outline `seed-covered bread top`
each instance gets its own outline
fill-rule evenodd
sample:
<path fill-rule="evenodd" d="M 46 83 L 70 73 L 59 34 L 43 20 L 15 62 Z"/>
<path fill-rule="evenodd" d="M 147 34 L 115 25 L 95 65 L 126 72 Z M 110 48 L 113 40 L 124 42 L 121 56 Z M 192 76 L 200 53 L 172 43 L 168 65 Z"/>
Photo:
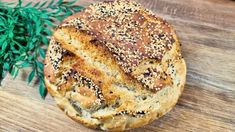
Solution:
<path fill-rule="evenodd" d="M 71 26 L 75 27 L 78 30 L 83 31 L 92 36 L 92 41 L 97 41 L 101 44 L 107 48 L 112 52 L 118 63 L 126 73 L 133 73 L 138 67 L 143 60 L 151 59 L 153 61 L 149 61 L 145 63 L 151 63 L 160 62 L 166 53 L 170 50 L 177 39 L 174 31 L 168 23 L 164 20 L 160 18 L 155 16 L 153 13 L 134 2 L 127 1 L 121 1 L 109 2 L 94 4 L 90 6 L 83 11 L 73 16 L 67 18 L 62 25 L 62 27 Z M 170 83 L 169 78 L 166 82 L 167 77 L 167 73 L 160 73 L 159 75 L 160 70 L 156 68 L 150 68 L 145 70 L 142 74 L 136 75 L 132 75 L 136 78 L 143 83 L 146 88 L 153 90 L 160 90 L 165 83 Z M 158 78 L 162 82 L 154 82 L 143 79 L 147 77 L 151 80 Z"/>
<path fill-rule="evenodd" d="M 113 2 L 101 2 L 90 5 L 82 11 L 72 16 L 65 19 L 62 23 L 55 31 L 49 46 L 45 61 L 45 69 L 44 69 L 46 85 L 50 94 L 54 97 L 59 107 L 66 112 L 69 117 L 90 127 L 106 130 L 122 130 L 139 127 L 149 123 L 151 121 L 160 117 L 170 110 L 176 103 L 183 89 L 186 73 L 186 67 L 180 51 L 180 44 L 172 27 L 164 20 L 158 17 L 135 2 L 127 0 L 118 0 Z"/>

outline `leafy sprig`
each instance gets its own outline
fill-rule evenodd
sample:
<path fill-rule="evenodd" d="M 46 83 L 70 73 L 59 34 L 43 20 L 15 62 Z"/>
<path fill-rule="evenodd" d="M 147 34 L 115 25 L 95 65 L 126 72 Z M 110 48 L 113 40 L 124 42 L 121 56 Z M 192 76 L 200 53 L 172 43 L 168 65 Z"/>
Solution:
<path fill-rule="evenodd" d="M 32 70 L 29 74 L 27 80 L 29 84 L 36 76 L 39 80 L 39 92 L 42 98 L 45 98 L 47 91 L 45 87 L 43 70 L 44 68 L 43 61 L 45 57 L 45 52 L 49 42 L 49 38 L 52 34 L 52 29 L 56 26 L 56 22 L 60 21 L 76 12 L 80 11 L 84 7 L 75 5 L 76 0 L 70 1 L 66 1 L 62 0 L 56 1 L 52 0 L 35 3 L 31 2 L 23 5 L 22 0 L 19 0 L 17 4 L 13 3 L 0 2 L 0 82 L 5 76 L 8 72 L 15 78 L 16 78 L 20 70 L 27 67 L 31 67 Z"/>

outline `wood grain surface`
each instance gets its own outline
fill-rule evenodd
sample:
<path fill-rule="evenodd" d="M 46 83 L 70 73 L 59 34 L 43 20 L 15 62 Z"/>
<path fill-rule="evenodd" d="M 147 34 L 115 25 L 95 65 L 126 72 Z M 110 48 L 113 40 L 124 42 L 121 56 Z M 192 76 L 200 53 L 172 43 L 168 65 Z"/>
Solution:
<path fill-rule="evenodd" d="M 187 81 L 184 92 L 175 108 L 163 117 L 144 127 L 132 131 L 136 131 L 140 132 L 147 131 L 193 131 L 198 132 L 206 131 L 230 132 L 235 131 L 235 1 L 229 0 L 138 0 L 142 5 L 151 10 L 171 23 L 175 27 L 182 44 L 182 51 L 187 64 Z M 95 130 L 86 128 L 67 117 L 56 105 L 54 100 L 48 95 L 46 99 L 42 100 L 39 96 L 37 87 L 37 83 L 29 85 L 25 82 L 28 72 L 26 69 L 15 81 L 9 75 L 5 78 L 0 89 L 0 131 L 21 132 L 41 131 L 44 132 L 90 132 Z M 94 2 L 98 0 L 78 0 L 78 4 L 86 6 Z"/>

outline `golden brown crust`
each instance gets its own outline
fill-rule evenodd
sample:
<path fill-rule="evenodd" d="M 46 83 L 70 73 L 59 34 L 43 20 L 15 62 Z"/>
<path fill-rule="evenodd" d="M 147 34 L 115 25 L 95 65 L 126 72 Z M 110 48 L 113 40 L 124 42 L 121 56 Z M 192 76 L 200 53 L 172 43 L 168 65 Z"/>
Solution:
<path fill-rule="evenodd" d="M 146 59 L 153 59 L 156 61 L 160 60 L 161 61 L 165 53 L 169 51 L 172 47 L 172 45 L 175 41 L 174 35 L 175 33 L 168 23 L 160 18 L 155 16 L 150 12 L 146 10 L 137 4 L 133 2 L 125 1 L 114 1 L 116 2 L 111 2 L 99 4 L 95 4 L 82 11 L 75 15 L 65 20 L 61 27 L 73 26 L 77 29 L 85 32 L 91 36 L 91 40 L 97 40 L 104 45 L 113 53 L 115 58 L 117 59 L 120 66 L 127 74 L 135 70 L 140 63 Z M 145 87 L 154 91 L 160 90 L 165 83 L 164 81 L 160 81 L 156 81 L 156 83 L 147 81 L 141 76 L 135 76 L 135 78 L 139 78 L 140 81 Z M 160 76 L 166 73 L 159 74 L 156 70 L 158 69 L 152 69 L 146 72 L 157 73 L 162 80 L 166 77 L 164 76 Z M 157 79 L 156 78 L 150 79 L 152 80 Z M 148 73 L 144 74 L 147 75 Z M 162 82 L 164 83 L 157 83 Z"/>
<path fill-rule="evenodd" d="M 174 30 L 167 22 L 160 18 L 155 16 L 149 11 L 140 6 L 134 2 L 120 0 L 120 1 L 93 4 L 84 10 L 64 20 L 61 26 L 55 31 L 49 47 L 45 61 L 45 81 L 49 92 L 55 99 L 58 105 L 69 117 L 90 127 L 105 130 L 117 131 L 140 127 L 160 117 L 172 109 L 172 107 L 176 104 L 185 84 L 186 66 L 180 52 L 180 45 Z"/>

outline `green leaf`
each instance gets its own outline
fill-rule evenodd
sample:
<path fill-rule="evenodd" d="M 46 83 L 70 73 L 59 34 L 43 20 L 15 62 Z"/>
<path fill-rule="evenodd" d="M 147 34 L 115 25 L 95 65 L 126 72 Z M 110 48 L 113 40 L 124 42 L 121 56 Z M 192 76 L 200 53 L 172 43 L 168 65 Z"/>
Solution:
<path fill-rule="evenodd" d="M 36 34 L 34 35 L 40 35 L 40 34 L 42 30 L 42 28 L 38 26 L 40 26 L 40 23 L 38 22 L 36 22 L 36 26 L 37 24 L 38 28 L 36 28 Z"/>
<path fill-rule="evenodd" d="M 21 41 L 25 41 L 25 37 L 23 36 L 15 36 L 14 39 L 19 42 Z M 21 33 L 21 35 L 23 31 L 24 32 L 23 30 Z M 19 30 L 19 32 L 20 32 L 20 31 Z"/>
<path fill-rule="evenodd" d="M 35 70 L 31 71 L 28 77 L 28 83 L 30 83 L 34 77 L 35 75 Z"/>
<path fill-rule="evenodd" d="M 72 5 L 77 1 L 75 0 L 74 0 L 70 2 L 67 2 L 67 5 Z"/>
<path fill-rule="evenodd" d="M 9 55 L 9 53 L 6 53 L 4 56 L 4 61 Z"/>
<path fill-rule="evenodd" d="M 32 2 L 30 2 L 26 4 L 25 7 L 27 7 L 31 6 Z"/>
<path fill-rule="evenodd" d="M 43 44 L 48 45 L 49 41 L 48 40 L 45 36 L 41 36 L 41 40 Z"/>
<path fill-rule="evenodd" d="M 57 5 L 61 5 L 63 2 L 63 0 L 59 0 L 57 3 Z"/>
<path fill-rule="evenodd" d="M 60 14 L 62 10 L 60 8 L 58 9 L 54 9 L 52 13 L 50 14 L 54 15 L 51 17 L 55 17 L 53 18 L 58 19 L 56 18 L 58 14 Z"/>
<path fill-rule="evenodd" d="M 35 46 L 31 40 L 30 42 L 28 42 L 29 51 L 30 50 L 32 50 Z"/>
<path fill-rule="evenodd" d="M 32 38 L 32 43 L 34 43 L 39 40 L 36 38 Z"/>
<path fill-rule="evenodd" d="M 17 55 L 15 58 L 15 61 L 20 61 L 24 59 L 25 57 L 21 55 Z"/>
<path fill-rule="evenodd" d="M 45 87 L 44 81 L 41 80 L 40 83 L 39 88 L 39 92 L 42 98 L 45 99 L 45 98 L 47 94 L 47 89 Z"/>
<path fill-rule="evenodd" d="M 83 9 L 85 8 L 81 6 L 73 6 L 72 9 L 76 12 L 78 12 L 82 10 Z"/>
<path fill-rule="evenodd" d="M 10 73 L 13 77 L 14 76 L 16 69 L 16 67 L 14 65 Z"/>
<path fill-rule="evenodd" d="M 29 67 L 32 65 L 27 61 L 24 61 L 21 65 L 22 68 Z"/>
<path fill-rule="evenodd" d="M 4 27 L 5 25 L 5 24 L 1 18 L 0 19 L 0 26 Z"/>
<path fill-rule="evenodd" d="M 5 62 L 3 66 L 5 68 L 3 69 L 9 70 L 10 68 L 10 66 L 8 62 Z"/>
<path fill-rule="evenodd" d="M 14 35 L 13 32 L 9 32 L 9 33 L 8 37 L 11 38 L 13 38 Z"/>
<path fill-rule="evenodd" d="M 47 28 L 45 28 L 44 31 L 47 35 L 51 35 L 52 33 L 52 31 Z"/>
<path fill-rule="evenodd" d="M 28 61 L 32 61 L 34 57 L 34 55 L 29 55 L 28 57 Z"/>
<path fill-rule="evenodd" d="M 41 20 L 45 20 L 49 19 L 51 12 L 50 13 L 46 13 L 40 14 L 40 18 Z M 44 22 L 43 21 L 43 23 L 44 23 Z"/>
<path fill-rule="evenodd" d="M 6 41 L 7 37 L 7 35 L 2 35 L 0 39 L 0 45 L 3 46 L 3 44 L 2 43 Z"/>
<path fill-rule="evenodd" d="M 45 58 L 45 51 L 41 48 L 39 48 L 39 52 L 41 57 L 44 58 Z"/>
<path fill-rule="evenodd" d="M 19 73 L 19 69 L 17 67 L 16 70 L 13 76 L 14 80 L 18 75 Z"/>
<path fill-rule="evenodd" d="M 48 7 L 51 7 L 53 5 L 54 1 L 55 0 L 51 0 L 51 1 L 48 5 Z"/>
<path fill-rule="evenodd" d="M 40 8 L 44 7 L 46 5 L 47 1 L 43 2 L 40 6 Z"/>
<path fill-rule="evenodd" d="M 16 6 L 21 7 L 22 3 L 22 0 L 18 0 L 18 5 Z"/>
<path fill-rule="evenodd" d="M 37 60 L 36 59 L 36 64 L 39 68 L 42 72 L 44 68 L 44 64 L 41 62 Z"/>
<path fill-rule="evenodd" d="M 65 9 L 67 10 L 65 14 L 64 15 L 65 17 L 68 16 L 72 15 L 73 12 L 70 10 Z"/>
<path fill-rule="evenodd" d="M 38 7 L 38 5 L 42 2 L 38 2 L 32 7 Z"/>
<path fill-rule="evenodd" d="M 44 20 L 45 24 L 48 26 L 53 27 L 53 23 L 52 22 L 48 20 Z"/>
<path fill-rule="evenodd" d="M 4 53 L 6 49 L 8 44 L 7 43 L 6 41 L 2 43 L 1 52 L 2 53 Z"/>

